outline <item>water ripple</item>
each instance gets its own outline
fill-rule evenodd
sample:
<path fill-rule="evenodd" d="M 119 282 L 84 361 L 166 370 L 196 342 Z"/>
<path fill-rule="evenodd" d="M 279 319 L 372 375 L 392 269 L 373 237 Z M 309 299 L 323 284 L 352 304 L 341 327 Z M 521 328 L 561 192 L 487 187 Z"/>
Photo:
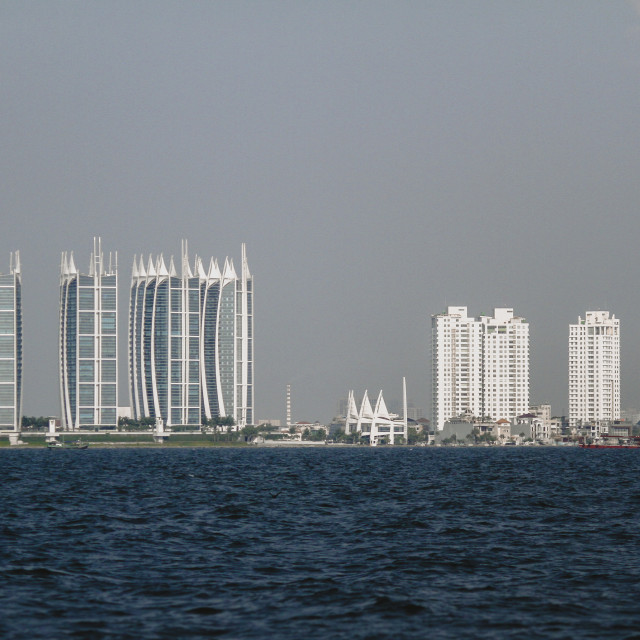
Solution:
<path fill-rule="evenodd" d="M 364 640 L 370 638 L 635 638 L 640 624 L 637 601 L 640 572 L 638 552 L 640 488 L 637 451 L 581 451 L 573 449 L 379 449 L 330 447 L 294 450 L 184 449 L 92 450 L 69 452 L 0 450 L 4 481 L 0 513 L 0 597 L 3 604 L 0 637 L 7 640 L 47 638 L 149 639 L 214 637 L 285 640 L 301 638 Z"/>

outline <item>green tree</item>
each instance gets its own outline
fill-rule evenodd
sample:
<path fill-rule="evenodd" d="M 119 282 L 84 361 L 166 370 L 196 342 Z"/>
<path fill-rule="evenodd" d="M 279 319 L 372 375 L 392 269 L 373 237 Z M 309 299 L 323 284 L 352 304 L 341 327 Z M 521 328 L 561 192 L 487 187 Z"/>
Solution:
<path fill-rule="evenodd" d="M 22 416 L 21 425 L 23 429 L 31 427 L 38 430 L 48 427 L 49 422 L 49 418 L 41 416 L 40 417 L 30 416 Z"/>
<path fill-rule="evenodd" d="M 245 440 L 248 440 L 260 434 L 259 428 L 253 425 L 247 425 L 240 430 L 240 434 L 245 437 Z"/>
<path fill-rule="evenodd" d="M 417 427 L 408 427 L 408 435 L 407 440 L 408 444 L 416 444 L 422 442 L 426 442 L 427 438 L 427 435 L 424 430 L 418 431 Z"/>

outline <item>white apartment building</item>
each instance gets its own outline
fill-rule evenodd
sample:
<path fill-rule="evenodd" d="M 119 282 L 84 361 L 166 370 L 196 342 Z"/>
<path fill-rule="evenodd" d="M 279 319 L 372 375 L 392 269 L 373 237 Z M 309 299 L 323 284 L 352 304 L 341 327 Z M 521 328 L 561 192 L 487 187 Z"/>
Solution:
<path fill-rule="evenodd" d="M 468 317 L 467 308 L 450 306 L 445 313 L 432 316 L 432 384 L 433 424 L 435 429 L 442 430 L 444 423 L 451 418 L 466 414 L 485 419 L 514 421 L 515 417 L 527 412 L 529 405 L 529 326 L 524 318 L 515 316 L 511 308 L 495 308 L 493 316 Z"/>
<path fill-rule="evenodd" d="M 575 427 L 584 422 L 596 422 L 606 420 L 615 420 L 620 418 L 620 321 L 608 311 L 587 311 L 584 319 L 579 316 L 578 323 L 569 325 L 569 422 L 571 427 Z"/>

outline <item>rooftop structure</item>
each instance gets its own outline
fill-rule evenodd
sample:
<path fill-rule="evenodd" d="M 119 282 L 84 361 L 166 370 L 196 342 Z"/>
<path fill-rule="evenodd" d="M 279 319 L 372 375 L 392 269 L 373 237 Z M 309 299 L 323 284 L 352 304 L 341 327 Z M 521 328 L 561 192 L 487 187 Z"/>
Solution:
<path fill-rule="evenodd" d="M 349 391 L 345 424 L 345 433 L 359 433 L 364 437 L 368 437 L 371 445 L 375 446 L 384 442 L 391 444 L 396 444 L 396 439 L 401 436 L 405 443 L 408 435 L 406 401 L 406 384 L 403 378 L 404 414 L 402 418 L 389 412 L 383 397 L 382 391 L 380 391 L 374 409 L 371 403 L 367 391 L 365 391 L 360 408 L 357 408 L 353 391 Z"/>

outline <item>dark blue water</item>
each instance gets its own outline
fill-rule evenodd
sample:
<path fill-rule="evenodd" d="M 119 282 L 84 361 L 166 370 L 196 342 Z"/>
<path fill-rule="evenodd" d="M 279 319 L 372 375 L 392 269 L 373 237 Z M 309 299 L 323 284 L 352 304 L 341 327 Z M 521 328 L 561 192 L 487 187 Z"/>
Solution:
<path fill-rule="evenodd" d="M 325 448 L 304 449 L 150 449 L 66 451 L 0 450 L 0 636 L 5 640 L 23 638 L 263 638 L 267 639 L 462 638 L 640 638 L 640 451 L 508 448 L 443 449 Z"/>

